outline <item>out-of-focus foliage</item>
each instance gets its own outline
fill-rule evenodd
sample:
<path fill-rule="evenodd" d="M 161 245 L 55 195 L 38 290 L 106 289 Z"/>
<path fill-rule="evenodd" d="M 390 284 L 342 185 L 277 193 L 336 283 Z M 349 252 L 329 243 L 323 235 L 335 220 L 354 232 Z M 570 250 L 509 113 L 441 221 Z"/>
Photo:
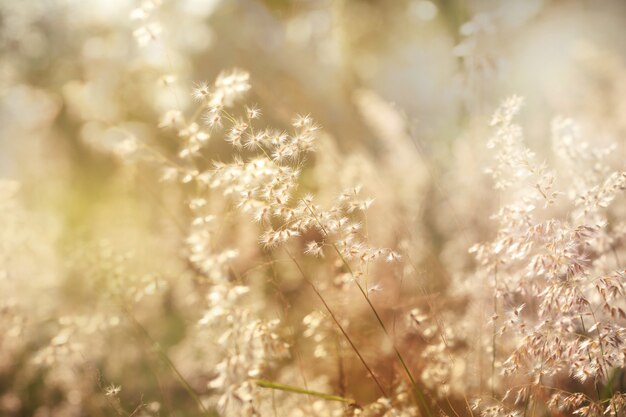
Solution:
<path fill-rule="evenodd" d="M 623 416 L 626 406 L 625 219 L 626 3 L 619 0 L 396 0 L 0 0 L 0 416 L 478 416 Z"/>

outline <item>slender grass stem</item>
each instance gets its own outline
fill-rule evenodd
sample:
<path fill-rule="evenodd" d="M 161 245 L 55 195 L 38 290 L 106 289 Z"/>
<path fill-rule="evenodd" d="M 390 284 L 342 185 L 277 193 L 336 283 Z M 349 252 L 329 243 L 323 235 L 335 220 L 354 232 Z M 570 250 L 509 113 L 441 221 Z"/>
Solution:
<path fill-rule="evenodd" d="M 162 359 L 175 375 L 183 387 L 189 395 L 196 403 L 201 412 L 206 415 L 210 415 L 209 411 L 206 408 L 193 388 L 177 368 L 173 362 L 155 339 L 150 334 L 146 328 L 137 320 L 129 309 L 125 308 L 124 310 L 127 316 L 144 337 L 150 342 L 161 359 Z"/>
<path fill-rule="evenodd" d="M 493 304 L 493 308 L 494 312 L 493 323 L 492 346 L 491 378 L 491 395 L 495 397 L 495 372 L 497 352 L 497 328 L 498 306 L 497 302 L 498 284 L 498 259 L 496 262 L 494 269 L 494 281 Z"/>
<path fill-rule="evenodd" d="M 372 378 L 383 395 L 383 396 L 388 397 L 386 392 L 372 370 L 367 363 L 350 337 L 347 333 L 326 301 L 314 284 L 308 277 L 297 260 L 288 249 L 284 249 L 288 255 L 296 265 L 303 278 L 310 286 L 321 301 L 333 320 L 352 348 Z"/>
<path fill-rule="evenodd" d="M 302 388 L 294 386 L 282 384 L 266 380 L 261 379 L 257 379 L 253 381 L 258 387 L 266 388 L 299 394 L 301 394 L 319 398 L 324 400 L 341 402 L 349 404 L 356 404 L 353 400 L 343 397 L 336 395 L 323 393 Z"/>
<path fill-rule="evenodd" d="M 371 301 L 363 287 L 359 283 L 351 267 L 335 243 L 331 241 L 331 245 L 352 278 L 360 292 L 363 296 L 383 331 L 392 344 L 396 356 L 409 380 L 412 387 L 413 394 L 422 411 L 429 417 L 433 417 L 432 412 L 420 387 L 418 386 L 403 357 L 397 348 L 395 342 L 391 336 L 377 310 Z M 329 237 L 329 233 L 318 218 L 310 206 L 303 200 L 301 200 L 305 205 L 320 227 L 327 238 Z"/>
<path fill-rule="evenodd" d="M 603 346 L 602 337 L 600 330 L 598 326 L 596 326 L 596 333 L 598 337 L 599 347 L 600 347 L 601 357 L 604 362 L 605 374 L 608 379 L 609 375 L 609 369 L 610 367 L 606 357 L 605 351 Z M 608 390 L 611 399 L 614 395 L 612 384 L 609 382 L 606 387 Z M 598 323 L 598 319 L 596 317 L 594 310 L 589 306 L 590 311 L 595 323 Z M 612 407 L 616 417 L 620 416 L 616 407 L 615 403 L 612 403 Z M 603 398 L 599 398 L 600 401 Z"/>

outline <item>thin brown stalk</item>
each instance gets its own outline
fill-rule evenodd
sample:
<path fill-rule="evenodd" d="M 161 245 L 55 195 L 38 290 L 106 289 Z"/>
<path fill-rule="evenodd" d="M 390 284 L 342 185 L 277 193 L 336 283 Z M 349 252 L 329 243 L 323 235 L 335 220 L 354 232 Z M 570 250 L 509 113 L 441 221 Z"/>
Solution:
<path fill-rule="evenodd" d="M 170 368 L 189 395 L 196 403 L 201 412 L 206 415 L 210 415 L 208 411 L 193 388 L 180 372 L 164 350 L 160 346 L 156 340 L 154 340 L 146 328 L 137 320 L 129 309 L 125 308 L 124 311 L 129 319 L 139 331 L 151 344 L 160 357 L 168 366 Z"/>
<path fill-rule="evenodd" d="M 375 306 L 373 305 L 366 292 L 358 281 L 351 267 L 334 242 L 331 242 L 331 245 L 339 257 L 342 263 L 352 277 L 354 282 L 366 301 L 383 331 L 392 344 L 395 354 L 410 382 L 414 396 L 419 405 L 428 417 L 432 417 L 433 415 L 422 391 L 417 384 L 403 357 L 397 348 L 393 339 L 387 329 Z M 301 200 L 305 205 L 324 233 L 324 235 L 328 238 L 329 234 L 312 209 L 304 200 Z"/>
<path fill-rule="evenodd" d="M 297 260 L 286 247 L 285 250 L 288 255 L 296 265 L 303 278 L 309 285 L 320 300 L 341 332 L 348 342 L 365 368 L 373 379 L 383 396 L 388 397 L 386 392 L 372 370 L 367 363 L 352 340 L 338 320 L 334 313 L 312 281 L 309 279 Z"/>
<path fill-rule="evenodd" d="M 498 280 L 498 263 L 497 259 L 494 269 L 494 282 L 493 305 L 494 314 L 493 321 L 492 348 L 491 377 L 491 395 L 495 397 L 495 369 L 497 349 L 497 327 L 498 307 L 497 302 Z"/>

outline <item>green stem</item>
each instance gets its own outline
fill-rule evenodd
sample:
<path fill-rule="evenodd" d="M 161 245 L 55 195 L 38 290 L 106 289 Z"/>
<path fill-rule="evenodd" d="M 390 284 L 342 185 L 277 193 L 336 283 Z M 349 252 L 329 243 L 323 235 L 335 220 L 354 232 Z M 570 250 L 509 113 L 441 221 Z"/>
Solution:
<path fill-rule="evenodd" d="M 307 395 L 323 399 L 330 401 L 335 401 L 342 402 L 350 404 L 354 404 L 353 400 L 343 397 L 335 395 L 323 393 L 302 388 L 273 382 L 271 381 L 261 379 L 257 379 L 253 381 L 257 386 L 277 390 L 294 393 Z"/>

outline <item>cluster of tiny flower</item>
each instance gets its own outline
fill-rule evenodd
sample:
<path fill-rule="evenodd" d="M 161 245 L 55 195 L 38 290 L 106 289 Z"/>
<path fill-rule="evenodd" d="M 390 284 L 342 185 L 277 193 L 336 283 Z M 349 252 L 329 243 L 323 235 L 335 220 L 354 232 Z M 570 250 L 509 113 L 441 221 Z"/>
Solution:
<path fill-rule="evenodd" d="M 626 348 L 626 319 L 623 282 L 625 273 L 620 264 L 615 240 L 608 238 L 607 226 L 610 218 L 606 210 L 624 188 L 624 172 L 616 172 L 602 178 L 591 168 L 588 176 L 596 181 L 582 196 L 576 188 L 560 193 L 551 191 L 553 180 L 547 182 L 550 186 L 541 185 L 547 171 L 534 163 L 532 153 L 523 146 L 521 127 L 511 123 L 521 104 L 521 99 L 515 97 L 506 101 L 494 116 L 495 136 L 488 144 L 496 149 L 497 167 L 491 171 L 496 179 L 496 188 L 515 188 L 516 192 L 506 194 L 512 200 L 502 207 L 496 216 L 499 226 L 495 240 L 487 245 L 476 245 L 472 249 L 483 268 L 480 277 L 491 280 L 494 293 L 492 325 L 493 329 L 491 352 L 493 364 L 504 374 L 514 379 L 526 374 L 531 381 L 506 390 L 502 402 L 514 397 L 512 403 L 528 407 L 529 402 L 540 402 L 542 397 L 552 398 L 546 404 L 556 410 L 572 409 L 575 414 L 588 416 L 615 415 L 623 403 L 623 394 L 613 391 L 613 378 L 626 363 L 623 353 Z M 555 140 L 567 147 L 558 153 L 565 158 L 564 167 L 581 158 L 586 145 L 580 142 L 572 123 L 561 121 L 553 126 L 558 133 Z M 601 396 L 595 399 L 577 392 L 566 394 L 559 390 L 558 380 L 565 375 L 573 377 L 583 383 L 590 381 L 598 388 L 602 386 L 609 394 L 605 402 Z M 482 415 L 508 415 L 501 406 L 488 403 L 482 409 Z M 544 213 L 537 208 L 536 202 L 543 200 L 556 214 Z M 581 204 L 584 210 L 568 210 Z M 601 152 L 593 158 L 601 158 L 606 152 Z M 569 198 L 557 199 L 561 194 Z"/>

